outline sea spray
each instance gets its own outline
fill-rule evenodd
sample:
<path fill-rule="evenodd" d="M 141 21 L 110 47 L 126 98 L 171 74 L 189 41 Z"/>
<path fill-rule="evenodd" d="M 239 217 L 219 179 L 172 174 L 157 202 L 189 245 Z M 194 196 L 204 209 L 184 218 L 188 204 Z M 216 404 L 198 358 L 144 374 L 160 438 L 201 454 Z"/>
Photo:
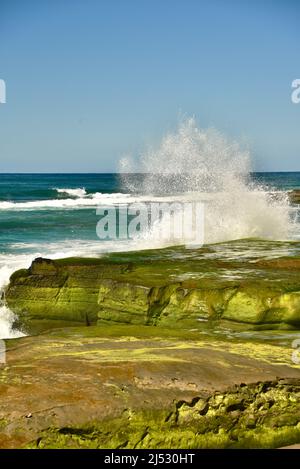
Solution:
<path fill-rule="evenodd" d="M 19 259 L 17 260 L 11 256 L 1 256 L 0 261 L 0 339 L 9 338 L 14 338 L 19 337 L 25 335 L 20 331 L 12 327 L 14 323 L 16 318 L 13 312 L 6 306 L 5 302 L 5 298 L 4 291 L 7 284 L 9 280 L 10 275 L 22 265 Z"/>
<path fill-rule="evenodd" d="M 183 202 L 187 200 L 202 200 L 205 204 L 205 243 L 214 243 L 231 240 L 247 238 L 260 238 L 278 240 L 289 239 L 291 228 L 291 222 L 289 212 L 290 207 L 287 194 L 280 192 L 275 193 L 268 188 L 251 180 L 251 160 L 249 150 L 243 149 L 236 141 L 231 141 L 215 129 L 202 130 L 197 127 L 195 120 L 191 118 L 180 123 L 176 132 L 165 135 L 158 149 L 150 149 L 140 156 L 137 162 L 126 158 L 121 160 L 120 169 L 123 173 L 121 178 L 123 189 L 131 191 L 148 197 L 161 196 L 180 198 Z M 130 173 L 142 173 L 144 177 L 134 178 Z M 145 233 L 145 238 L 149 237 L 152 233 Z"/>

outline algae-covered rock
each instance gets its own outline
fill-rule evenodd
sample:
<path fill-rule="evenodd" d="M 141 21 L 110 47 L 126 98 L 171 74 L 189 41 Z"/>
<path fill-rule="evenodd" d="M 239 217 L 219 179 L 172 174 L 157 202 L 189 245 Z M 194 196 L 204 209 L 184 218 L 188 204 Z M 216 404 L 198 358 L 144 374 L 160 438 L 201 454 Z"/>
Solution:
<path fill-rule="evenodd" d="M 155 325 L 160 326 L 201 328 L 205 324 L 218 325 L 225 321 L 227 325 L 241 324 L 245 328 L 300 328 L 300 258 L 296 256 L 268 258 L 240 258 L 236 256 L 231 260 L 222 255 L 221 246 L 193 250 L 185 250 L 181 248 L 109 255 L 99 259 L 81 259 L 75 258 L 56 260 L 36 259 L 28 270 L 24 269 L 13 274 L 6 292 L 7 305 L 19 316 L 19 322 L 29 329 L 39 320 L 80 322 L 88 324 L 103 323 L 125 323 Z M 276 249 L 286 250 L 284 243 L 276 245 Z M 247 247 L 252 244 L 248 240 Z"/>
<path fill-rule="evenodd" d="M 0 448 L 11 448 L 275 448 L 300 442 L 300 369 L 295 358 L 298 332 L 279 330 L 300 328 L 300 243 L 269 243 L 248 240 L 196 249 L 173 248 L 132 253 L 116 253 L 97 259 L 36 259 L 29 268 L 14 272 L 4 296 L 8 305 L 19 316 L 19 324 L 32 333 L 43 331 L 42 335 L 6 340 L 6 363 L 0 366 Z M 279 329 L 272 332 L 263 329 Z"/>
<path fill-rule="evenodd" d="M 7 363 L 0 368 L 0 448 L 199 448 L 272 448 L 300 442 L 300 368 L 291 361 L 291 348 L 285 334 L 278 334 L 277 343 L 266 343 L 263 332 L 252 340 L 235 339 L 177 329 L 136 325 L 97 326 L 57 329 L 36 337 L 25 337 L 7 341 Z"/>
<path fill-rule="evenodd" d="M 227 319 L 249 323 L 254 323 L 254 324 L 263 322 L 265 312 L 269 306 L 266 299 L 258 294 L 257 291 L 237 291 L 229 301 L 223 315 L 224 318 Z"/>
<path fill-rule="evenodd" d="M 298 189 L 299 190 L 294 190 L 289 192 L 289 197 L 291 202 L 295 204 L 300 204 L 300 190 Z"/>
<path fill-rule="evenodd" d="M 147 316 L 149 305 L 148 298 L 149 292 L 149 288 L 143 286 L 130 284 L 111 280 L 104 280 L 100 283 L 98 298 L 98 319 L 116 322 L 138 324 L 145 324 L 147 321 Z"/>

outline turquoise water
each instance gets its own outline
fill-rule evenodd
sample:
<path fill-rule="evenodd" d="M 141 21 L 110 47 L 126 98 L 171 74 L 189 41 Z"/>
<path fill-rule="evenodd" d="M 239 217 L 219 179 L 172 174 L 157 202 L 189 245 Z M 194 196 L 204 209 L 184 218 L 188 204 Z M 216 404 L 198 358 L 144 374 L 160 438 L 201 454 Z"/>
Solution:
<path fill-rule="evenodd" d="M 0 219 L 1 223 L 0 234 L 0 253 L 31 252 L 35 245 L 70 240 L 97 240 L 95 228 L 97 220 L 94 200 L 88 206 L 88 196 L 98 193 L 108 194 L 117 193 L 119 184 L 118 175 L 106 174 L 96 175 L 92 174 L 48 175 L 30 174 L 10 175 L 0 174 Z M 58 192 L 57 189 L 65 189 L 85 188 L 87 196 L 87 205 L 82 207 L 78 206 L 77 201 L 81 198 L 64 192 Z M 73 205 L 69 208 L 64 205 L 69 201 Z M 33 203 L 34 207 L 29 206 Z"/>
<path fill-rule="evenodd" d="M 44 244 L 67 243 L 86 241 L 100 242 L 97 237 L 95 228 L 99 218 L 96 214 L 96 206 L 103 204 L 125 202 L 129 193 L 122 190 L 122 182 L 117 174 L 0 174 L 0 255 L 6 254 L 32 252 L 40 247 L 42 249 Z M 266 184 L 270 190 L 290 190 L 300 188 L 300 172 L 296 173 L 256 173 L 252 175 L 253 180 Z M 130 177 L 143 179 L 141 174 Z M 78 196 L 76 192 L 70 194 L 70 190 L 79 190 Z M 65 188 L 68 192 L 57 192 Z M 128 198 L 129 202 L 136 199 Z"/>
<path fill-rule="evenodd" d="M 266 173 L 253 173 L 252 178 L 260 183 L 264 183 L 268 187 L 272 188 L 273 186 L 279 190 L 289 190 L 300 189 L 300 172 L 268 172 Z"/>

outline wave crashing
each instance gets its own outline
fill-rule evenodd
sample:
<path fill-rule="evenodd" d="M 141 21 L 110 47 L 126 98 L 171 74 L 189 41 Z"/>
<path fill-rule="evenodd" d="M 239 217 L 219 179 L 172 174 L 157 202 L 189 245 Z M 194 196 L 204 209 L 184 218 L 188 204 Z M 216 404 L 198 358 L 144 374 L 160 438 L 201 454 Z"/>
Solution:
<path fill-rule="evenodd" d="M 85 197 L 87 194 L 85 188 L 74 188 L 76 189 L 69 188 L 71 189 L 63 188 L 57 188 L 54 190 L 56 190 L 58 194 L 65 194 L 76 198 Z"/>
<path fill-rule="evenodd" d="M 203 201 L 205 205 L 205 218 L 204 222 L 205 238 L 205 243 L 214 243 L 238 239 L 253 238 L 260 238 L 276 240 L 285 240 L 290 238 L 293 226 L 290 217 L 290 206 L 287 194 L 251 181 L 251 160 L 249 151 L 243 148 L 235 141 L 231 141 L 218 131 L 214 129 L 203 130 L 198 128 L 194 119 L 190 118 L 180 123 L 176 132 L 165 135 L 158 149 L 151 148 L 136 161 L 127 158 L 121 159 L 120 168 L 123 173 L 122 180 L 124 189 L 143 194 L 173 196 L 182 201 L 191 200 Z M 144 173 L 142 180 L 135 180 L 130 173 Z"/>

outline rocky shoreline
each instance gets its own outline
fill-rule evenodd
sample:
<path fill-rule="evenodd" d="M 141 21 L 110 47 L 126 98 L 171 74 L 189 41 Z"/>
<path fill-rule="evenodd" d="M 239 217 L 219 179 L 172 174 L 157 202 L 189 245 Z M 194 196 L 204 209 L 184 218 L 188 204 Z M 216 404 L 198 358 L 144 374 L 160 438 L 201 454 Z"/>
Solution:
<path fill-rule="evenodd" d="M 250 260 L 245 259 L 241 261 L 215 258 L 209 255 L 199 259 L 197 251 L 190 250 L 188 259 L 175 258 L 168 256 L 168 250 L 141 253 L 111 256 L 99 259 L 84 259 L 72 258 L 55 261 L 40 258 L 35 260 L 29 269 L 18 271 L 12 276 L 5 297 L 8 306 L 18 314 L 20 326 L 30 333 L 44 322 L 56 321 L 91 324 L 130 324 L 153 325 L 161 327 L 181 327 L 199 328 L 199 321 L 212 326 L 223 325 L 233 328 L 254 329 L 300 329 L 300 257 Z M 172 251 L 179 256 L 182 248 Z M 165 254 L 165 258 L 159 259 L 159 253 Z"/>
<path fill-rule="evenodd" d="M 17 326 L 27 332 L 27 337 L 7 340 L 7 364 L 0 366 L 0 448 L 274 448 L 300 443 L 300 366 L 292 358 L 292 342 L 300 335 L 300 243 L 268 243 L 248 240 L 244 242 L 185 251 L 181 247 L 156 251 L 112 254 L 100 259 L 35 260 L 30 268 L 14 273 L 5 294 L 6 303 L 18 316 Z"/>
<path fill-rule="evenodd" d="M 7 365 L 0 369 L 0 444 L 2 448 L 241 448 L 273 448 L 300 442 L 300 369 L 292 364 L 289 350 L 278 345 L 253 343 L 201 336 L 196 332 L 184 332 L 149 326 L 85 326 L 57 330 L 37 336 L 8 341 Z"/>

